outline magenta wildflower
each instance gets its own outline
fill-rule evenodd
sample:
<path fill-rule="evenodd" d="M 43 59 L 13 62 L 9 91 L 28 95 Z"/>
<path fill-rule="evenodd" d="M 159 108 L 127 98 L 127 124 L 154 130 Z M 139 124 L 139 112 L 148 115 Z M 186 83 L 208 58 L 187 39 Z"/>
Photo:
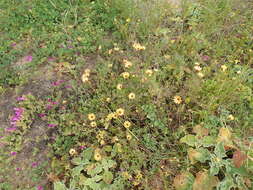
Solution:
<path fill-rule="evenodd" d="M 70 85 L 66 85 L 65 88 L 72 88 L 72 86 Z"/>
<path fill-rule="evenodd" d="M 210 57 L 206 55 L 204 55 L 201 57 L 203 61 L 209 61 L 210 59 Z"/>
<path fill-rule="evenodd" d="M 57 59 L 53 57 L 48 57 L 48 61 L 51 62 L 55 61 Z"/>
<path fill-rule="evenodd" d="M 19 96 L 21 97 L 17 97 L 16 100 L 19 101 L 23 101 L 27 99 L 23 96 Z"/>
<path fill-rule="evenodd" d="M 56 127 L 58 125 L 54 124 L 48 124 L 48 127 Z"/>
<path fill-rule="evenodd" d="M 16 171 L 21 171 L 23 169 L 19 168 L 16 168 Z"/>
<path fill-rule="evenodd" d="M 14 43 L 11 44 L 12 47 L 14 47 L 18 44 L 14 42 Z"/>
<path fill-rule="evenodd" d="M 41 118 L 45 117 L 47 115 L 44 113 L 40 113 L 37 115 Z"/>
<path fill-rule="evenodd" d="M 38 166 L 38 164 L 39 163 L 35 162 L 31 164 L 33 165 L 32 166 L 33 168 Z"/>
<path fill-rule="evenodd" d="M 81 151 L 82 150 L 86 148 L 86 146 L 80 146 Z"/>
<path fill-rule="evenodd" d="M 37 189 L 38 190 L 43 190 L 43 187 L 42 186 L 38 186 Z"/>
<path fill-rule="evenodd" d="M 51 109 L 52 107 L 52 105 L 48 105 L 47 104 L 46 109 Z"/>
<path fill-rule="evenodd" d="M 33 58 L 31 55 L 29 55 L 25 57 L 25 61 L 30 62 L 34 59 Z"/>
<path fill-rule="evenodd" d="M 14 156 L 18 153 L 16 152 L 11 152 L 10 155 L 12 156 Z"/>
<path fill-rule="evenodd" d="M 12 132 L 18 129 L 15 127 L 10 127 L 5 129 L 7 132 Z"/>

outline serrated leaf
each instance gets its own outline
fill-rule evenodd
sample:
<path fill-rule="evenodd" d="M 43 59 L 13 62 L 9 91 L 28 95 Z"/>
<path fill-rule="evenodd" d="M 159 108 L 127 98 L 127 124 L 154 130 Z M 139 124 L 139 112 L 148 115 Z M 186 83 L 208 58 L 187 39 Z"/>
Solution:
<path fill-rule="evenodd" d="M 197 142 L 197 140 L 195 136 L 193 135 L 189 135 L 191 134 L 187 135 L 180 139 L 180 143 L 185 143 L 190 146 L 195 146 L 195 145 Z"/>
<path fill-rule="evenodd" d="M 189 172 L 184 172 L 180 174 L 175 177 L 173 182 L 173 186 L 174 186 L 176 190 L 192 190 L 192 186 L 194 181 L 194 176 Z"/>
<path fill-rule="evenodd" d="M 202 171 L 204 172 L 199 172 L 196 174 L 196 178 L 193 185 L 193 190 L 212 190 L 213 188 L 213 187 L 217 186 L 217 185 L 219 181 L 217 177 L 215 176 L 210 176 L 208 173 L 208 171 Z"/>
<path fill-rule="evenodd" d="M 111 184 L 112 180 L 113 180 L 113 176 L 112 172 L 108 171 L 105 171 L 103 175 L 103 181 L 107 184 Z"/>

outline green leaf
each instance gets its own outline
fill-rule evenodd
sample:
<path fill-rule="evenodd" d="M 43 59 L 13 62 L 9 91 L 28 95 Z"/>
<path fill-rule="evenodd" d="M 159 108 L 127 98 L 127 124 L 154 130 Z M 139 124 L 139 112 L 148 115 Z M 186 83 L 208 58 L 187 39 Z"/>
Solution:
<path fill-rule="evenodd" d="M 85 149 L 82 153 L 82 157 L 85 159 L 90 160 L 92 157 L 93 153 L 93 149 L 92 148 L 89 148 Z"/>
<path fill-rule="evenodd" d="M 102 164 L 103 169 L 106 171 L 115 166 L 116 164 L 116 162 L 112 160 L 108 159 L 103 159 L 101 164 Z"/>
<path fill-rule="evenodd" d="M 189 135 L 191 134 L 187 135 L 180 139 L 180 143 L 185 143 L 190 146 L 193 146 L 194 147 L 197 142 L 197 140 L 195 136 L 193 135 Z"/>
<path fill-rule="evenodd" d="M 81 172 L 84 168 L 83 165 L 79 165 L 81 166 L 78 166 L 72 169 L 72 173 L 73 177 L 78 176 L 79 176 Z"/>
<path fill-rule="evenodd" d="M 65 185 L 66 184 L 64 184 L 61 182 L 55 182 L 54 185 L 54 190 L 67 190 L 67 189 Z"/>
<path fill-rule="evenodd" d="M 103 181 L 108 184 L 112 184 L 111 183 L 113 179 L 113 175 L 112 172 L 108 171 L 105 171 L 103 175 Z"/>
<path fill-rule="evenodd" d="M 87 174 L 91 176 L 94 176 L 102 172 L 103 169 L 101 164 L 97 163 L 98 164 L 93 164 L 87 167 L 86 170 L 87 170 Z"/>
<path fill-rule="evenodd" d="M 211 136 L 204 136 L 202 139 L 201 144 L 205 147 L 210 147 L 215 145 L 215 138 Z"/>
<path fill-rule="evenodd" d="M 218 143 L 215 148 L 214 152 L 217 156 L 218 158 L 222 158 L 226 157 L 226 153 L 223 143 Z"/>
<path fill-rule="evenodd" d="M 210 160 L 210 155 L 209 151 L 203 148 L 196 149 L 190 148 L 188 151 L 188 155 L 190 160 L 192 164 L 196 163 L 196 161 L 198 161 L 202 163 L 203 163 L 208 160 Z"/>

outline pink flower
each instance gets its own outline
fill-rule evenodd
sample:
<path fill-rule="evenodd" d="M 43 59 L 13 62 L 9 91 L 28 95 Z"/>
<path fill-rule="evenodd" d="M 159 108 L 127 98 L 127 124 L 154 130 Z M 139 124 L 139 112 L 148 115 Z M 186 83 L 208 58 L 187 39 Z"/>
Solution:
<path fill-rule="evenodd" d="M 38 165 L 37 161 L 36 163 L 35 161 L 33 164 L 32 162 L 32 167 L 37 167 Z"/>
<path fill-rule="evenodd" d="M 11 152 L 10 155 L 12 156 L 14 156 L 18 153 L 16 152 Z"/>
<path fill-rule="evenodd" d="M 203 61 L 209 61 L 210 59 L 210 57 L 206 55 L 203 55 L 202 58 Z"/>
<path fill-rule="evenodd" d="M 48 124 L 48 127 L 56 127 L 58 125 L 54 124 Z"/>
<path fill-rule="evenodd" d="M 45 117 L 47 115 L 43 113 L 39 113 L 38 116 L 41 118 Z"/>
<path fill-rule="evenodd" d="M 27 99 L 23 96 L 19 97 L 17 97 L 17 101 L 23 101 Z"/>
<path fill-rule="evenodd" d="M 38 186 L 37 189 L 38 190 L 43 190 L 43 187 L 42 186 Z"/>
<path fill-rule="evenodd" d="M 31 55 L 29 55 L 25 57 L 25 61 L 30 62 L 34 59 L 33 58 Z"/>
<path fill-rule="evenodd" d="M 51 62 L 55 61 L 57 59 L 53 57 L 48 57 L 48 61 Z"/>
<path fill-rule="evenodd" d="M 12 132 L 18 129 L 15 127 L 10 127 L 5 129 L 7 132 Z"/>
<path fill-rule="evenodd" d="M 16 171 L 21 171 L 23 169 L 19 168 L 16 168 Z"/>

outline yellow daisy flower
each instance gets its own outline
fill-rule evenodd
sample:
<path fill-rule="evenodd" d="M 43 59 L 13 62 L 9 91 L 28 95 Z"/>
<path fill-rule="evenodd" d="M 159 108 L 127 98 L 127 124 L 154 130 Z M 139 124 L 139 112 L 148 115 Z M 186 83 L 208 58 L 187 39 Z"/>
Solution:
<path fill-rule="evenodd" d="M 74 150 L 73 148 L 69 150 L 69 154 L 72 156 L 76 154 L 77 153 L 75 149 Z"/>
<path fill-rule="evenodd" d="M 129 141 L 133 138 L 132 137 L 128 132 L 126 135 L 127 140 Z"/>
<path fill-rule="evenodd" d="M 124 79 L 126 79 L 130 77 L 130 74 L 128 72 L 124 72 L 121 74 Z"/>
<path fill-rule="evenodd" d="M 85 73 L 84 73 L 81 78 L 82 82 L 85 83 L 89 81 L 89 79 L 86 75 Z"/>
<path fill-rule="evenodd" d="M 123 116 L 124 114 L 124 109 L 120 108 L 116 110 L 116 114 L 119 116 Z"/>
<path fill-rule="evenodd" d="M 134 93 L 130 93 L 128 96 L 129 99 L 135 99 L 135 94 Z"/>
<path fill-rule="evenodd" d="M 90 124 L 91 127 L 96 127 L 97 125 L 98 124 L 94 121 L 93 120 Z"/>
<path fill-rule="evenodd" d="M 126 69 L 127 68 L 128 68 L 132 66 L 132 62 L 129 61 L 125 59 L 124 58 L 123 63 Z"/>
<path fill-rule="evenodd" d="M 231 113 L 228 117 L 229 120 L 233 121 L 235 119 L 233 115 Z"/>
<path fill-rule="evenodd" d="M 127 121 L 125 121 L 123 125 L 124 125 L 125 128 L 129 128 L 131 126 L 131 122 Z"/>
<path fill-rule="evenodd" d="M 227 66 L 226 65 L 222 65 L 221 68 L 221 69 L 223 72 L 227 70 Z"/>
<path fill-rule="evenodd" d="M 100 161 L 102 158 L 102 157 L 100 153 L 100 149 L 95 149 L 94 154 L 94 158 L 96 161 Z"/>
<path fill-rule="evenodd" d="M 123 86 L 122 84 L 118 84 L 117 87 L 118 90 L 121 90 Z"/>
<path fill-rule="evenodd" d="M 175 102 L 173 103 L 180 104 L 182 103 L 182 98 L 179 96 L 174 96 L 173 101 Z"/>
<path fill-rule="evenodd" d="M 205 75 L 201 72 L 198 72 L 197 75 L 201 78 L 205 77 L 203 76 Z"/>
<path fill-rule="evenodd" d="M 141 50 L 145 50 L 146 48 L 147 47 L 143 46 L 139 43 L 135 43 L 137 42 L 133 43 L 133 48 L 138 51 Z"/>
<path fill-rule="evenodd" d="M 153 71 L 149 69 L 144 72 L 149 76 L 152 76 L 153 72 Z"/>
<path fill-rule="evenodd" d="M 92 121 L 96 119 L 96 117 L 94 113 L 90 113 L 89 115 L 88 113 L 88 118 L 91 122 Z"/>

